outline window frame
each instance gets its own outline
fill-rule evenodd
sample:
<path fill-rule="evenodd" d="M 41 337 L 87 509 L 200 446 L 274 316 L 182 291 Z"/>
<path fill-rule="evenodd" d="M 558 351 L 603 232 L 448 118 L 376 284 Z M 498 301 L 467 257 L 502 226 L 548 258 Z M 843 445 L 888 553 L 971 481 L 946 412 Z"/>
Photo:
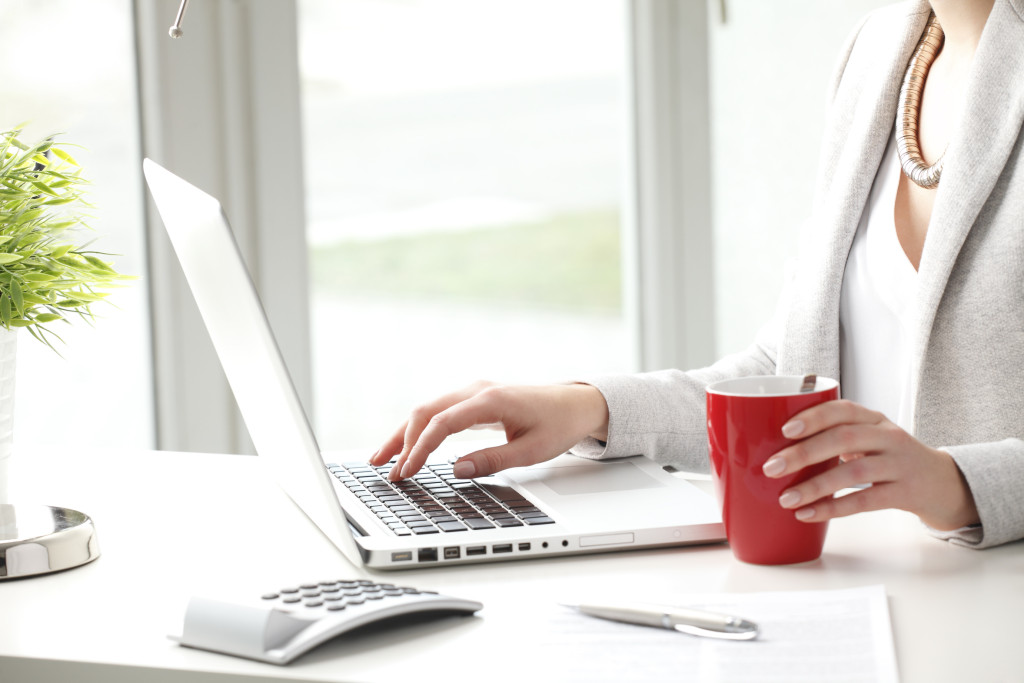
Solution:
<path fill-rule="evenodd" d="M 305 228 L 302 171 L 296 7 L 294 0 L 218 0 L 191 4 L 183 23 L 184 37 L 173 41 L 167 34 L 178 8 L 178 0 L 134 0 L 143 153 L 221 199 L 300 397 L 307 409 L 311 408 L 312 388 L 309 347 L 308 270 L 304 239 L 295 239 Z M 213 348 L 151 200 L 147 195 L 147 244 L 151 303 L 157 443 L 159 449 L 212 452 L 252 452 L 252 447 Z"/>

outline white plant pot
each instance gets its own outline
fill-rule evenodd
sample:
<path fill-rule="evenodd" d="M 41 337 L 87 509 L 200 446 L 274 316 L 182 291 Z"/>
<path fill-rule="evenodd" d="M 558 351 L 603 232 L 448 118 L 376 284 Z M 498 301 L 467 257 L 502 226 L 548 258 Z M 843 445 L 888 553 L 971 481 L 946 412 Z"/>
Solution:
<path fill-rule="evenodd" d="M 17 327 L 9 330 L 0 326 L 0 503 L 10 502 L 9 466 L 13 449 L 13 431 L 17 338 Z"/>

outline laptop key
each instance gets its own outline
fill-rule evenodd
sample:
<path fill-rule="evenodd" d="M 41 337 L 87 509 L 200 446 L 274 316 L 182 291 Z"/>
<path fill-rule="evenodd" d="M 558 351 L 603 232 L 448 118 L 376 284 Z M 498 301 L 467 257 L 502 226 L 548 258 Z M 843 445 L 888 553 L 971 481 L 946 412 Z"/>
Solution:
<path fill-rule="evenodd" d="M 442 522 L 438 522 L 437 525 L 442 531 L 449 532 L 466 531 L 466 526 L 456 521 L 444 521 Z"/>
<path fill-rule="evenodd" d="M 432 522 L 425 520 L 415 520 L 411 521 L 406 521 L 406 525 L 410 528 L 414 529 L 422 527 L 430 527 L 434 526 Z"/>
<path fill-rule="evenodd" d="M 532 526 L 535 525 L 551 524 L 554 523 L 554 520 L 546 516 L 541 517 L 530 517 L 523 520 L 527 524 Z"/>
<path fill-rule="evenodd" d="M 514 518 L 507 519 L 503 518 L 501 519 L 495 519 L 494 522 L 497 526 L 503 528 L 510 527 L 523 526 L 522 522 Z"/>
<path fill-rule="evenodd" d="M 432 534 L 439 533 L 438 529 L 432 526 L 428 527 L 416 527 L 412 529 L 413 533 L 417 535 Z"/>
<path fill-rule="evenodd" d="M 402 513 L 397 515 L 401 519 L 407 523 L 413 521 L 427 521 L 425 517 L 417 513 Z"/>
<path fill-rule="evenodd" d="M 476 530 L 494 528 L 494 525 L 483 517 L 471 517 L 467 518 L 463 518 L 463 522 L 471 529 Z"/>
<path fill-rule="evenodd" d="M 519 500 L 524 497 L 514 489 L 508 486 L 492 484 L 482 484 L 479 486 L 495 498 L 502 501 L 513 500 Z"/>

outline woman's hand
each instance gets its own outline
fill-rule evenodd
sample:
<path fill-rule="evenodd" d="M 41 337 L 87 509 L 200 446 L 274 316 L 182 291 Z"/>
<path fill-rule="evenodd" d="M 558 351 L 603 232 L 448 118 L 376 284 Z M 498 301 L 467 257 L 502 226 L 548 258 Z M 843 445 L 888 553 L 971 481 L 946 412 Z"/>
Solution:
<path fill-rule="evenodd" d="M 763 471 L 768 477 L 777 478 L 840 455 L 841 462 L 838 466 L 784 491 L 778 500 L 783 508 L 794 509 L 797 520 L 819 522 L 865 511 L 892 508 L 902 509 L 918 515 L 925 524 L 937 530 L 952 530 L 980 522 L 973 497 L 960 471 L 948 453 L 928 447 L 878 413 L 851 402 L 840 400 L 823 403 L 798 414 L 783 427 L 784 436 L 798 441 L 777 453 L 764 464 Z M 832 499 L 832 493 L 862 484 L 872 486 Z"/>
<path fill-rule="evenodd" d="M 449 436 L 475 426 L 498 424 L 503 426 L 508 442 L 503 445 L 474 452 L 459 459 L 454 466 L 455 477 L 464 478 L 484 476 L 507 468 L 529 465 L 548 460 L 564 452 L 588 435 L 602 437 L 607 433 L 608 411 L 603 395 L 594 387 L 584 384 L 537 386 L 503 386 L 488 382 L 479 382 L 425 404 L 414 410 L 406 423 L 392 435 L 370 459 L 371 464 L 378 466 L 401 454 L 389 474 L 389 479 L 394 480 L 410 477 L 420 469 L 429 455 Z"/>

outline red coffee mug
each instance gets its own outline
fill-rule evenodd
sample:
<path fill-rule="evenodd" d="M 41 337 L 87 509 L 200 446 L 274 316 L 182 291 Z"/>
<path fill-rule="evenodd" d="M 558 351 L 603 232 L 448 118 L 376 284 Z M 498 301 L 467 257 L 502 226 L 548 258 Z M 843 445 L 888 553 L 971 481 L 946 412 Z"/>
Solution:
<path fill-rule="evenodd" d="M 716 382 L 707 388 L 707 419 L 712 478 L 721 507 L 726 534 L 734 555 L 744 562 L 769 565 L 798 563 L 817 559 L 822 552 L 828 522 L 810 523 L 795 520 L 794 511 L 780 507 L 779 498 L 783 491 L 836 465 L 837 458 L 777 479 L 768 478 L 761 470 L 765 460 L 793 442 L 782 435 L 781 427 L 795 415 L 814 405 L 839 398 L 838 381 L 819 377 L 812 389 L 801 393 L 802 376 L 752 376 Z"/>

